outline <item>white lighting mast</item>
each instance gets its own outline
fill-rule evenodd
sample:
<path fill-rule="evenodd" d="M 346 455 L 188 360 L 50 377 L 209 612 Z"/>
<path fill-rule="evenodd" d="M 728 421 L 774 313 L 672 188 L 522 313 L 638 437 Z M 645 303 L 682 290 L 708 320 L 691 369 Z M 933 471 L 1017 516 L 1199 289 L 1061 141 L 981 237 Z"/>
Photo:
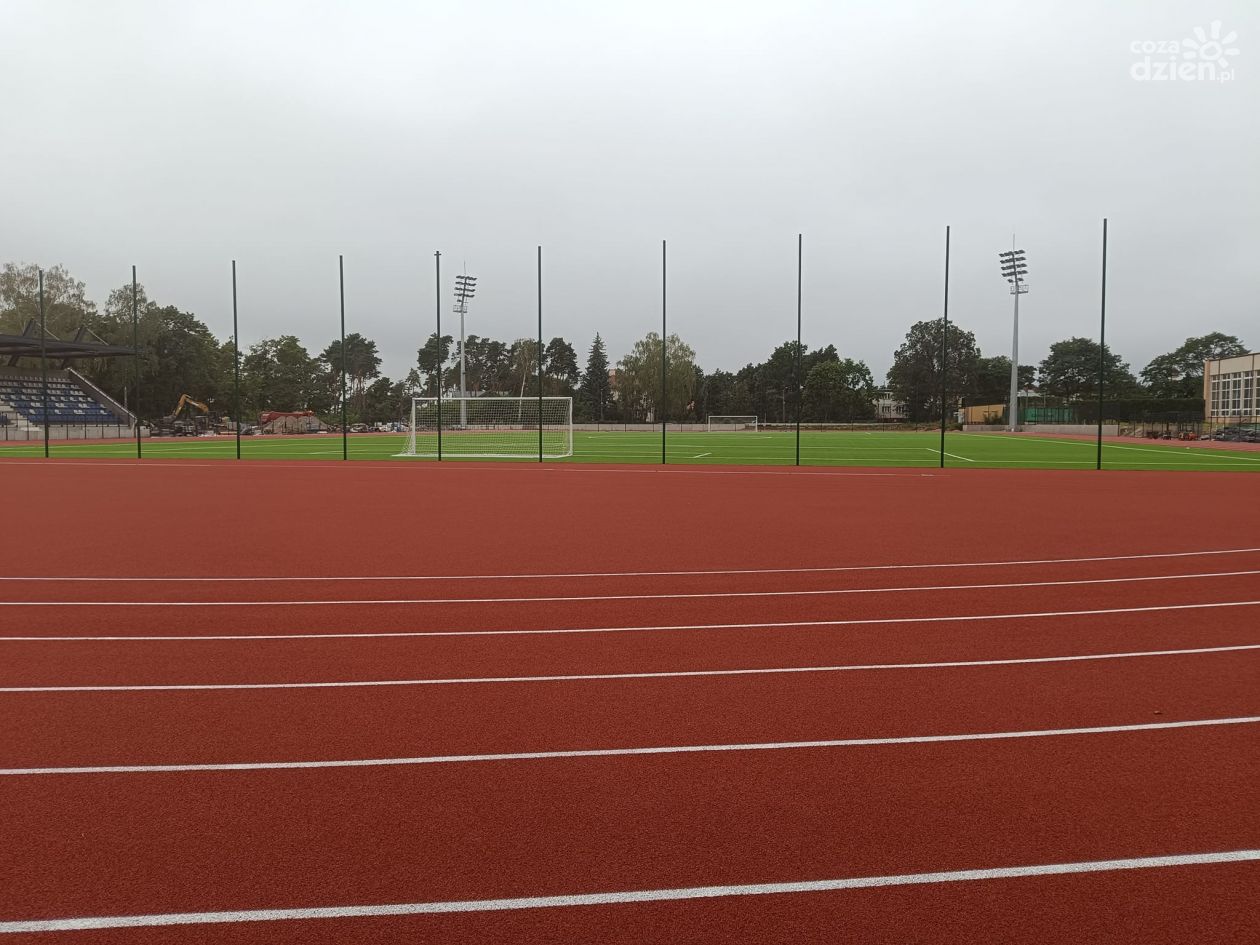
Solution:
<path fill-rule="evenodd" d="M 1025 280 L 1027 269 L 1024 250 L 1014 249 L 999 253 L 1002 274 L 1010 284 L 1010 293 L 1014 298 L 1013 337 L 1010 395 L 1010 405 L 1008 409 L 1008 427 L 1011 432 L 1018 432 L 1020 428 L 1018 399 L 1019 383 L 1019 296 L 1029 291 Z"/>

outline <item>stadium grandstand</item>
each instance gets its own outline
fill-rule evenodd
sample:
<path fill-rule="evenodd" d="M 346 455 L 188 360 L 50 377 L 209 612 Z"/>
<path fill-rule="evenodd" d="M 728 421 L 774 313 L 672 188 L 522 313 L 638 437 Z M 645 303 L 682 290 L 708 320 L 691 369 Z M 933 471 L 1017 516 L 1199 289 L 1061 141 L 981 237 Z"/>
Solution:
<path fill-rule="evenodd" d="M 75 360 L 134 355 L 133 348 L 107 344 L 81 327 L 72 340 L 60 340 L 47 332 L 41 341 L 37 325 L 30 321 L 21 335 L 0 334 L 0 440 L 67 439 L 91 439 L 128 436 L 134 433 L 136 420 L 134 415 L 69 366 Z M 59 362 L 59 367 L 22 366 L 22 362 L 41 358 L 48 362 Z"/>

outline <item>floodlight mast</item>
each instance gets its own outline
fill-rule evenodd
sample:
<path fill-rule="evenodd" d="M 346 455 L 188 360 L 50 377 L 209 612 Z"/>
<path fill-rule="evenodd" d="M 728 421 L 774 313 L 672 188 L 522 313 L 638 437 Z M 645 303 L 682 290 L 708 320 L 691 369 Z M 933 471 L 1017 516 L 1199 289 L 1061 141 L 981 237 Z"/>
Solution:
<path fill-rule="evenodd" d="M 465 374 L 465 316 L 467 312 L 467 303 L 475 294 L 477 277 L 469 276 L 465 273 L 456 276 L 455 283 L 455 297 L 456 301 L 453 311 L 460 315 L 460 354 L 459 379 L 461 426 L 467 426 L 467 410 Z"/>
<path fill-rule="evenodd" d="M 1001 272 L 1010 285 L 1010 293 L 1014 300 L 1012 357 L 1010 389 L 1010 405 L 1008 411 L 1008 429 L 1012 432 L 1018 432 L 1020 428 L 1018 399 L 1019 381 L 1019 296 L 1029 291 L 1025 280 L 1027 268 L 1024 250 L 1012 248 L 1012 250 L 999 253 Z M 1014 248 L 1014 237 L 1012 243 Z"/>

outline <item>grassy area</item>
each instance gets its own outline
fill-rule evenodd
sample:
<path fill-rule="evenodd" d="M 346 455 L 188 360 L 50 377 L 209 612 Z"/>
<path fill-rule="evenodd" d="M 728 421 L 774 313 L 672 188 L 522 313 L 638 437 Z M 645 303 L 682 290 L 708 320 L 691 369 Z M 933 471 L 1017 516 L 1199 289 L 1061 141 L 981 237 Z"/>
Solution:
<path fill-rule="evenodd" d="M 802 465 L 931 468 L 939 465 L 939 435 L 933 432 L 803 432 L 801 440 Z M 1017 435 L 949 433 L 945 441 L 946 465 L 960 467 L 1040 468 L 1093 468 L 1096 457 L 1093 441 Z M 789 432 L 679 433 L 667 436 L 667 460 L 675 464 L 792 465 L 795 458 L 795 435 Z M 1116 469 L 1146 469 L 1260 471 L 1260 451 L 1214 449 L 1207 445 L 1130 440 L 1104 443 L 1104 466 Z M 579 431 L 574 434 L 574 457 L 556 462 L 653 463 L 660 462 L 660 433 Z M 246 437 L 242 441 L 243 458 L 259 460 L 340 459 L 343 449 L 339 435 Z M 144 442 L 144 454 L 153 458 L 234 459 L 235 439 L 224 437 Z M 406 442 L 403 435 L 352 434 L 349 443 L 351 459 L 392 460 Z M 65 458 L 133 457 L 135 444 L 76 441 L 53 444 L 52 455 Z M 0 457 L 43 456 L 42 442 L 0 445 Z M 407 458 L 399 462 L 424 462 L 432 460 Z"/>

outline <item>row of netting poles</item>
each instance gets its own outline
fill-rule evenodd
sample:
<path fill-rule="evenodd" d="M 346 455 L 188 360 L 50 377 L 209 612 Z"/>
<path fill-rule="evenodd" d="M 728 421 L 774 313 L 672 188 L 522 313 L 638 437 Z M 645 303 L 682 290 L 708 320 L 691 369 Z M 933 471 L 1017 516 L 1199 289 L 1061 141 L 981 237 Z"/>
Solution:
<path fill-rule="evenodd" d="M 948 465 L 947 434 L 950 425 L 951 325 L 949 320 L 951 243 L 951 226 L 945 226 L 944 286 L 939 353 L 940 418 L 938 460 L 940 468 Z M 1108 219 L 1102 221 L 1096 433 L 1095 438 L 1095 469 L 1103 470 L 1107 380 L 1112 366 L 1107 356 L 1106 337 L 1108 242 Z M 668 290 L 668 244 L 661 240 L 661 334 L 659 342 L 660 385 L 657 400 L 661 436 L 660 463 L 668 463 L 669 379 Z M 803 329 L 803 234 L 798 234 L 796 284 L 796 346 L 791 380 L 795 389 L 794 465 L 801 466 L 804 385 L 802 375 Z M 132 392 L 136 404 L 132 417 L 137 459 L 145 456 L 139 412 L 144 370 L 139 328 L 139 289 L 136 265 L 131 267 Z M 545 460 L 545 425 L 542 246 L 536 247 L 537 304 L 536 373 L 538 462 Z M 342 460 L 349 460 L 348 387 L 344 256 L 338 255 L 340 332 L 338 403 L 342 438 Z M 242 434 L 241 359 L 236 259 L 231 261 L 233 372 L 233 404 L 236 459 L 242 458 Z M 48 385 L 47 335 L 43 272 L 39 272 L 39 310 L 41 325 L 41 373 L 44 422 L 44 456 L 49 457 L 51 442 L 51 401 Z M 441 252 L 435 252 L 435 308 L 437 355 L 439 364 L 445 361 L 441 333 Z M 437 405 L 435 430 L 437 460 L 443 460 L 443 386 L 439 372 L 435 390 Z M 1019 402 L 1009 405 L 1014 428 L 1019 426 Z M 411 435 L 416 436 L 414 416 Z"/>

